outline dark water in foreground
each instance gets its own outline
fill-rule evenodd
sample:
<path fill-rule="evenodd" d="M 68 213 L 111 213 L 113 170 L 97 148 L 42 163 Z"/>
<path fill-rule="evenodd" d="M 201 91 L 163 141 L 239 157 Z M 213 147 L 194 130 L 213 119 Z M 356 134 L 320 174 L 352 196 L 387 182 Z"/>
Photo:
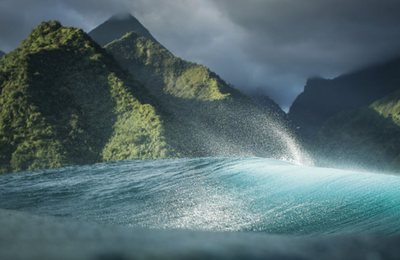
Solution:
<path fill-rule="evenodd" d="M 86 220 L 119 225 L 155 228 L 255 232 L 292 235 L 324 235 L 363 234 L 400 235 L 400 177 L 388 175 L 362 173 L 295 165 L 290 163 L 271 159 L 240 157 L 222 157 L 170 160 L 131 160 L 12 174 L 0 176 L 0 208 L 28 211 L 37 213 L 71 217 Z"/>

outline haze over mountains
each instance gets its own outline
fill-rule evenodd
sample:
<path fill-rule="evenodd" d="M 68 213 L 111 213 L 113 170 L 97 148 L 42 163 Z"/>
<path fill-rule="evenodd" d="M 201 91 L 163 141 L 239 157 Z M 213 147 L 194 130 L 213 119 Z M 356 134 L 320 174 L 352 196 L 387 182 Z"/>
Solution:
<path fill-rule="evenodd" d="M 288 114 L 298 128 L 302 136 L 315 145 L 316 154 L 320 164 L 325 166 L 375 170 L 391 170 L 398 171 L 400 164 L 400 128 L 399 115 L 400 97 L 398 93 L 400 89 L 400 57 L 382 64 L 373 66 L 340 76 L 331 80 L 316 78 L 308 80 L 303 93 L 299 95 L 293 103 Z"/>
<path fill-rule="evenodd" d="M 113 16 L 103 23 L 88 33 L 96 42 L 103 46 L 117 39 L 119 39 L 128 33 L 134 31 L 143 37 L 154 42 L 160 44 L 141 23 L 134 17 L 128 13 L 120 13 Z"/>
<path fill-rule="evenodd" d="M 6 54 L 0 50 L 0 59 Z"/>
<path fill-rule="evenodd" d="M 291 107 L 288 114 L 293 121 L 300 127 L 299 131 L 309 140 L 313 139 L 325 121 L 330 117 L 342 111 L 370 105 L 375 101 L 395 91 L 400 88 L 400 57 L 389 62 L 373 66 L 340 76 L 333 79 L 313 78 L 308 80 L 303 92 L 296 98 Z"/>
<path fill-rule="evenodd" d="M 325 121 L 315 140 L 316 151 L 319 155 L 319 164 L 326 166 L 339 168 L 372 170 L 380 172 L 385 171 L 399 172 L 400 168 L 400 123 L 399 118 L 400 96 L 399 90 L 383 98 L 376 101 L 369 106 L 360 107 L 352 110 L 345 110 L 333 116 Z"/>

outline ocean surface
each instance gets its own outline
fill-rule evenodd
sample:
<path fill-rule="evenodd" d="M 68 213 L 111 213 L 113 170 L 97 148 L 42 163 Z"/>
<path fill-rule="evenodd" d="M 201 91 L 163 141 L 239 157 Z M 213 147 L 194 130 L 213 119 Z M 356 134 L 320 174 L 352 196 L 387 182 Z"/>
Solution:
<path fill-rule="evenodd" d="M 400 235 L 400 176 L 355 172 L 332 169 L 302 166 L 279 160 L 249 157 L 213 157 L 207 158 L 165 160 L 132 160 L 111 162 L 46 170 L 21 172 L 12 174 L 0 175 L 0 208 L 17 210 L 124 226 L 143 227 L 161 229 L 186 229 L 195 230 L 252 232 L 301 236 L 359 234 Z"/>

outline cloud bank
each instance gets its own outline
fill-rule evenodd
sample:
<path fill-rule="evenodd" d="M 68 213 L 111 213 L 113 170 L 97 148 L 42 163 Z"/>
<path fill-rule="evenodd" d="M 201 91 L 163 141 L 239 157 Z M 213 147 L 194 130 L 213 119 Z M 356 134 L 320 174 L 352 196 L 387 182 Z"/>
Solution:
<path fill-rule="evenodd" d="M 234 0 L 173 0 L 167 1 L 155 0 L 6 0 L 0 3 L 0 50 L 8 52 L 18 46 L 31 30 L 43 21 L 58 20 L 64 25 L 80 27 L 88 32 L 116 13 L 129 11 L 150 31 L 152 35 L 175 55 L 185 59 L 206 65 L 228 82 L 245 92 L 254 92 L 266 94 L 276 101 L 286 111 L 296 96 L 301 92 L 308 77 L 319 76 L 331 78 L 346 72 L 400 55 L 400 2 L 396 0 L 301 0 L 254 0 L 250 1 Z"/>

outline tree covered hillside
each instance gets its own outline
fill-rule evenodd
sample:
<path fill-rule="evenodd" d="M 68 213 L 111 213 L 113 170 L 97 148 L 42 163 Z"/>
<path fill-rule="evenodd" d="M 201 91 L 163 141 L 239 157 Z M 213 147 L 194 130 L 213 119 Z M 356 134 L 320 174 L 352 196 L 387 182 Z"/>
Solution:
<path fill-rule="evenodd" d="M 0 61 L 1 59 L 5 54 L 4 52 L 0 51 Z"/>
<path fill-rule="evenodd" d="M 377 100 L 382 98 L 399 89 L 400 83 L 400 57 L 388 62 L 345 74 L 333 79 L 312 78 L 308 80 L 303 92 L 299 95 L 293 103 L 288 114 L 295 124 L 301 128 L 299 129 L 303 136 L 309 140 L 313 141 L 316 135 L 326 120 L 331 117 L 342 111 L 354 109 L 370 105 Z"/>
<path fill-rule="evenodd" d="M 103 49 L 80 29 L 72 27 L 62 27 L 59 22 L 44 22 L 31 32 L 27 39 L 23 41 L 21 46 L 5 56 L 0 62 L 0 148 L 0 173 L 56 167 L 67 165 L 92 163 L 104 161 L 135 158 L 166 158 L 176 156 L 166 142 L 163 120 L 169 116 L 156 99 L 136 80 L 117 63 L 112 56 Z"/>
<path fill-rule="evenodd" d="M 344 111 L 327 120 L 317 135 L 316 144 L 319 150 L 321 165 L 361 168 L 378 171 L 387 171 L 400 172 L 400 91 L 397 91 L 375 102 L 368 107 L 359 108 L 354 110 Z"/>
<path fill-rule="evenodd" d="M 204 66 L 183 60 L 173 55 L 160 45 L 139 35 L 135 32 L 131 32 L 120 39 L 116 40 L 105 46 L 108 51 L 113 54 L 115 58 L 149 89 L 173 114 L 179 123 L 171 127 L 171 131 L 167 134 L 173 142 L 175 149 L 185 156 L 245 155 L 250 155 L 280 158 L 291 153 L 287 146 L 288 138 L 295 138 L 292 132 L 286 128 L 286 123 L 280 118 L 279 113 L 270 113 L 263 109 L 252 100 L 230 86 L 217 75 Z"/>

